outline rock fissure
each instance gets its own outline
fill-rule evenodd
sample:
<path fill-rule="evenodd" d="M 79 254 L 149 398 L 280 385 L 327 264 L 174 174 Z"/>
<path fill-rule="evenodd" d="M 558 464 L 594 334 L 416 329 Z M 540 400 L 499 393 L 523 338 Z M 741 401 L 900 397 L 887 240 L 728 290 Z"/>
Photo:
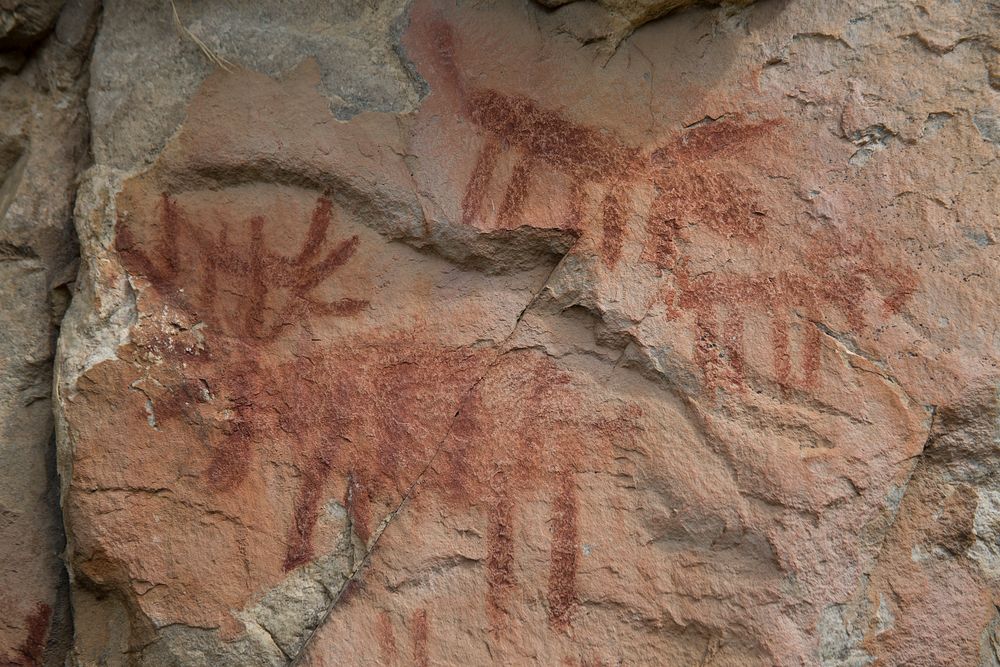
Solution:
<path fill-rule="evenodd" d="M 984 286 L 997 282 L 996 229 L 995 11 L 986 3 L 820 3 L 601 0 L 477 3 L 418 0 L 334 8 L 307 0 L 240 6 L 206 2 L 181 9 L 191 39 L 162 0 L 28 0 L 0 13 L 0 298 L 0 508 L 0 604 L 10 613 L 0 632 L 0 663 L 49 665 L 524 664 L 707 664 L 730 665 L 971 664 L 996 662 L 997 462 L 990 448 L 997 376 L 995 300 Z M 51 500 L 51 405 L 55 412 L 63 517 Z M 60 580 L 61 525 L 71 582 Z"/>
<path fill-rule="evenodd" d="M 358 563 L 353 566 L 346 580 L 329 606 L 324 610 L 316 627 L 311 630 L 295 655 L 290 659 L 289 666 L 296 667 L 307 655 L 310 643 L 334 610 L 340 600 L 351 585 L 355 583 L 374 553 L 382 536 L 399 513 L 403 510 L 414 491 L 434 464 L 452 432 L 467 402 L 495 367 L 502 356 L 507 353 L 506 344 L 517 332 L 523 318 L 548 286 L 549 281 L 558 269 L 560 263 L 556 263 L 541 285 L 517 316 L 510 331 L 497 347 L 497 353 L 481 375 L 463 394 L 458 407 L 451 419 L 444 434 L 435 446 L 429 459 L 409 486 L 396 506 L 388 515 L 384 517 L 373 534 L 369 546 Z"/>

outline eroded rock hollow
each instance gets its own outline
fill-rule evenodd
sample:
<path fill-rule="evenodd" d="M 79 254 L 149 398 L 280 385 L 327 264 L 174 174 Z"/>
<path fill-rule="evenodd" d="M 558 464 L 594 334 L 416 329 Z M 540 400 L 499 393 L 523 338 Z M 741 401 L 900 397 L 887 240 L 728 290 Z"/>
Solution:
<path fill-rule="evenodd" d="M 5 4 L 0 0 L 1 104 L 20 111 L 0 119 L 0 286 L 7 337 L 0 336 L 4 394 L 0 531 L 4 544 L 0 665 L 1000 665 L 1000 340 L 999 336 L 1000 12 L 993 3 L 787 0 L 696 4 L 666 0 L 317 3 L 133 2 Z"/>

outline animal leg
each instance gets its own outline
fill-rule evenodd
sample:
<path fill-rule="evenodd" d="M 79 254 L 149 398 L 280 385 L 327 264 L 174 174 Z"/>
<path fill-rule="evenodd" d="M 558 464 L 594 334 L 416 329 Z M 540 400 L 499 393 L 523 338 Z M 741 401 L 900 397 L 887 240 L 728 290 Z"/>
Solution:
<path fill-rule="evenodd" d="M 783 387 L 788 387 L 791 381 L 791 364 L 789 344 L 789 319 L 786 311 L 779 309 L 773 309 L 771 323 L 772 328 L 773 370 L 777 382 Z"/>
<path fill-rule="evenodd" d="M 742 386 L 745 379 L 745 358 L 743 338 L 744 321 L 742 316 L 735 310 L 731 310 L 726 317 L 724 328 L 724 345 L 728 359 L 729 367 L 733 375 L 733 380 L 737 385 Z"/>
<path fill-rule="evenodd" d="M 560 489 L 553 502 L 552 513 L 552 543 L 550 555 L 550 570 L 548 586 L 548 612 L 550 625 L 555 628 L 564 628 L 570 623 L 573 610 L 577 602 L 576 581 L 578 541 L 577 518 L 577 502 L 574 476 L 568 472 L 563 472 L 560 476 Z"/>
<path fill-rule="evenodd" d="M 510 588 L 514 585 L 513 562 L 514 556 L 512 502 L 510 498 L 506 471 L 498 470 L 493 479 L 493 495 L 488 513 L 486 574 L 487 582 L 487 609 L 493 631 L 497 631 L 506 624 L 507 602 Z"/>
<path fill-rule="evenodd" d="M 486 191 L 495 168 L 500 146 L 498 141 L 493 137 L 487 137 L 479 155 L 466 189 L 462 204 L 462 223 L 466 225 L 472 225 L 480 211 Z"/>
<path fill-rule="evenodd" d="M 515 166 L 500 209 L 497 222 L 500 228 L 510 228 L 515 225 L 523 209 L 530 187 L 530 177 L 534 167 L 534 161 L 529 155 L 520 159 Z"/>
<path fill-rule="evenodd" d="M 308 562 L 313 556 L 312 537 L 319 514 L 323 487 L 329 475 L 331 466 L 328 452 L 322 451 L 317 455 L 310 458 L 303 473 L 303 480 L 295 501 L 293 521 L 290 530 L 286 555 L 283 566 L 286 572 Z"/>
<path fill-rule="evenodd" d="M 822 334 L 819 328 L 814 322 L 819 321 L 818 314 L 813 313 L 808 320 L 803 322 L 804 329 L 803 358 L 803 382 L 805 387 L 812 387 L 816 384 L 820 367 L 822 344 Z"/>
<path fill-rule="evenodd" d="M 625 188 L 615 183 L 611 188 L 602 202 L 602 218 L 603 226 L 600 253 L 606 265 L 610 268 L 614 267 L 620 258 L 623 248 L 627 214 Z"/>

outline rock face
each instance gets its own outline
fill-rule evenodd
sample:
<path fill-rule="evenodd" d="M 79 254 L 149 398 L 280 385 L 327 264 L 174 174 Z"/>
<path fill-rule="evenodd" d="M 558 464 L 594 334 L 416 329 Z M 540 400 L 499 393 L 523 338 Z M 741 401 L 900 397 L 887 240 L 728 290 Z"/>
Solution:
<path fill-rule="evenodd" d="M 0 610 L 0 665 L 63 664 L 72 635 L 65 572 L 60 557 L 63 544 L 55 465 L 52 394 L 52 364 L 59 322 L 66 308 L 77 268 L 72 216 L 77 174 L 87 159 L 88 124 L 84 100 L 87 88 L 87 59 L 96 16 L 95 2 L 0 3 Z"/>
<path fill-rule="evenodd" d="M 745 7 L 756 0 L 596 0 L 597 4 L 605 11 L 604 20 L 605 32 L 599 36 L 606 41 L 613 51 L 621 41 L 641 25 L 683 8 L 701 4 L 712 5 L 723 5 L 727 7 Z M 557 8 L 579 0 L 538 0 L 544 7 Z"/>
<path fill-rule="evenodd" d="M 220 665 L 353 664 L 994 665 L 1000 661 L 1000 460 L 998 193 L 997 9 L 987 2 L 800 1 L 685 10 L 627 33 L 671 4 L 543 7 L 523 2 L 287 3 L 251 7 L 124 0 L 106 3 L 89 77 L 93 159 L 74 201 L 82 270 L 61 332 L 56 370 L 58 457 L 74 624 L 71 665 Z M 30 279 L 17 321 L 41 322 L 51 274 L 15 267 L 7 285 Z M 11 636 L 46 637 L 30 608 Z M 13 663 L 40 661 L 28 648 Z"/>

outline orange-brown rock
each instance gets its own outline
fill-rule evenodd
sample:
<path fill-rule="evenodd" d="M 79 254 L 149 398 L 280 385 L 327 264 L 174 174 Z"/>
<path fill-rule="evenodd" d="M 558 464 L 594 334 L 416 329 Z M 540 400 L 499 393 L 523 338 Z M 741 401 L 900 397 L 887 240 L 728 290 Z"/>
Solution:
<path fill-rule="evenodd" d="M 409 109 L 369 111 L 340 121 L 321 53 L 276 77 L 241 67 L 213 72 L 191 96 L 176 134 L 144 122 L 119 153 L 110 141 L 80 194 L 77 210 L 85 276 L 63 333 L 59 366 L 60 454 L 79 664 L 530 664 L 813 665 L 992 664 L 997 658 L 997 357 L 996 150 L 985 55 L 997 36 L 983 27 L 988 11 L 966 3 L 924 6 L 762 2 L 738 11 L 692 9 L 640 28 L 609 54 L 583 37 L 594 27 L 594 8 L 574 3 L 551 12 L 526 3 L 460 4 L 419 0 L 406 9 L 400 49 L 425 95 Z M 210 47 L 237 65 L 242 47 L 224 33 Z M 148 165 L 132 154 L 158 141 L 166 145 Z M 138 123 L 135 100 L 119 113 Z"/>

